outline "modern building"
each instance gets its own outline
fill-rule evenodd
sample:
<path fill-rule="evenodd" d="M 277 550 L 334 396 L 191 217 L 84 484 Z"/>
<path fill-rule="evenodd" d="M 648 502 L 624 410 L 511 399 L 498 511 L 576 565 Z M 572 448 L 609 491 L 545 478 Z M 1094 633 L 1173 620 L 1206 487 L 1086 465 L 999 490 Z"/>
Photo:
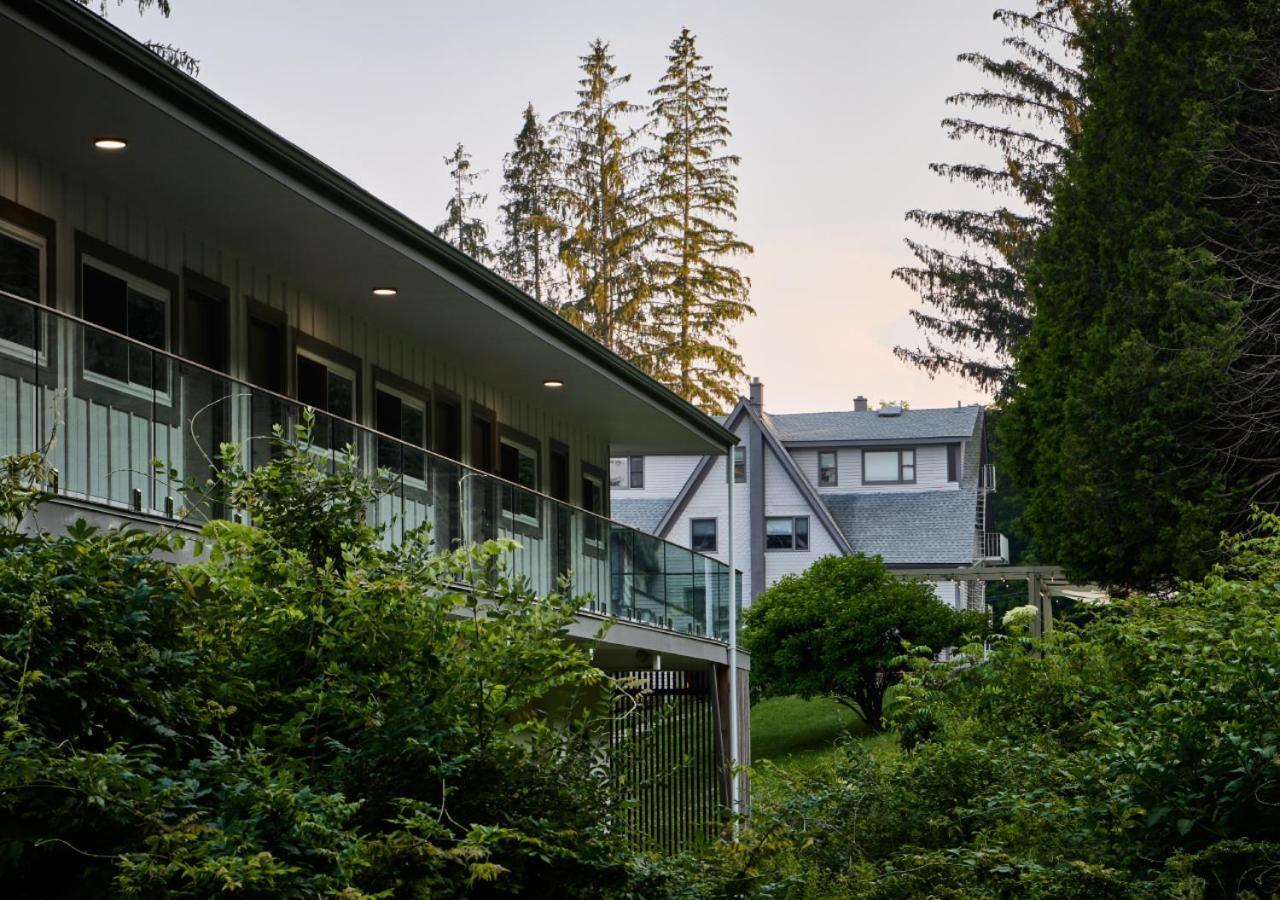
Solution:
<path fill-rule="evenodd" d="M 988 527 L 988 497 L 996 488 L 995 471 L 984 457 L 984 411 L 979 405 L 937 409 L 869 408 L 865 397 L 857 397 L 849 410 L 792 414 L 766 412 L 763 384 L 753 379 L 749 397 L 742 398 L 723 424 L 740 438 L 732 457 L 734 492 L 732 516 L 723 487 L 728 457 L 720 455 L 617 456 L 609 461 L 613 514 L 618 520 L 721 560 L 732 556 L 743 570 L 745 603 L 786 574 L 801 573 L 823 555 L 861 553 L 881 556 L 892 569 L 937 571 L 932 580 L 941 599 L 959 608 L 980 608 L 983 601 L 982 581 L 946 580 L 946 571 L 1008 564 L 1008 540 Z"/>
<path fill-rule="evenodd" d="M 574 636 L 591 641 L 608 616 L 619 621 L 594 648 L 603 669 L 695 673 L 717 715 L 724 762 L 747 757 L 746 657 L 730 647 L 734 582 L 726 561 L 612 522 L 608 468 L 611 455 L 724 455 L 737 437 L 476 262 L 179 71 L 81 4 L 64 0 L 0 0 L 0 370 L 0 453 L 28 452 L 52 443 L 57 498 L 42 514 L 42 527 L 82 517 L 101 523 L 184 524 L 235 514 L 183 489 L 182 481 L 205 479 L 221 442 L 238 442 L 251 466 L 267 458 L 270 426 L 298 421 L 305 406 L 317 411 L 316 448 L 336 463 L 353 444 L 363 465 L 387 467 L 397 475 L 397 491 L 370 512 L 396 535 L 429 522 L 439 546 L 507 536 L 523 545 L 508 562 L 539 591 L 552 591 L 563 575 L 585 602 Z M 722 773 L 722 797 L 738 791 Z"/>

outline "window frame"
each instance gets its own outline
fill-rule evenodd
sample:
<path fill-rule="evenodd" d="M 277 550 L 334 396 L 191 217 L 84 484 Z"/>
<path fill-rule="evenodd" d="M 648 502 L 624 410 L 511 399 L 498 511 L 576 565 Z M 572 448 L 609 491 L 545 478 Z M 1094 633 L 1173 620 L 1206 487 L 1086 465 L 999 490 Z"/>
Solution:
<path fill-rule="evenodd" d="M 302 400 L 298 380 L 298 358 L 304 357 L 338 374 L 350 374 L 352 378 L 353 408 L 351 418 L 337 416 L 326 408 L 316 412 L 351 422 L 353 442 L 358 447 L 362 419 L 363 393 L 363 361 L 360 357 L 318 339 L 295 328 L 292 333 L 292 356 L 290 370 L 290 397 L 300 408 L 312 405 Z M 314 451 L 342 453 L 341 447 L 333 446 L 312 445 Z"/>
<path fill-rule="evenodd" d="M 610 463 L 609 486 L 610 490 L 644 490 L 645 457 L 641 455 L 628 455 L 617 457 L 610 457 Z M 615 462 L 623 462 L 623 469 L 621 476 L 621 483 L 614 484 L 613 474 L 612 470 Z M 635 478 L 637 471 L 636 466 L 639 461 L 639 479 Z"/>
<path fill-rule="evenodd" d="M 0 207 L 0 235 L 33 247 L 37 252 L 37 273 L 38 283 L 36 299 L 24 298 L 41 306 L 49 306 L 51 272 L 50 257 L 51 241 L 47 236 L 11 220 L 5 216 L 3 207 Z M 26 363 L 33 363 L 42 368 L 48 365 L 49 340 L 44 326 L 49 317 L 42 314 L 37 317 L 34 335 L 36 346 L 30 347 L 0 338 L 0 352 Z"/>
<path fill-rule="evenodd" d="M 875 448 L 863 448 L 861 455 L 861 484 L 868 485 L 917 484 L 918 452 L 917 447 L 877 447 Z M 897 453 L 897 479 L 867 479 L 866 469 L 867 455 L 871 453 Z M 908 467 L 911 471 L 911 478 L 904 478 L 904 472 Z M 911 462 L 905 462 L 903 454 L 911 453 Z"/>
<path fill-rule="evenodd" d="M 947 483 L 958 483 L 961 469 L 961 447 L 960 443 L 950 443 L 946 445 L 947 463 Z"/>
<path fill-rule="evenodd" d="M 838 451 L 834 450 L 819 450 L 817 454 L 817 487 L 832 487 L 839 486 L 839 456 Z M 830 456 L 832 465 L 824 468 L 823 461 L 823 456 Z M 831 476 L 829 480 L 824 480 L 824 469 L 830 470 Z"/>
<path fill-rule="evenodd" d="M 690 549 L 697 553 L 708 554 L 714 554 L 718 552 L 718 517 L 692 517 L 690 521 Z M 711 536 L 711 546 L 707 548 L 700 548 L 695 546 L 696 540 L 696 526 L 700 523 L 710 523 L 712 527 Z"/>
<path fill-rule="evenodd" d="M 590 527 L 584 527 L 582 531 L 583 551 L 585 555 L 600 559 L 605 558 L 609 538 L 607 524 L 609 515 L 607 486 L 609 477 L 605 471 L 585 460 L 580 460 L 580 508 L 591 514 L 584 519 L 584 526 L 592 526 L 603 523 L 605 528 L 605 534 L 597 540 L 589 536 Z M 588 509 L 584 490 L 587 481 L 593 481 L 599 495 L 601 510 L 595 511 Z"/>
<path fill-rule="evenodd" d="M 732 466 L 733 464 L 733 483 L 737 484 L 746 483 L 748 479 L 747 449 L 745 444 L 739 443 L 734 446 Z M 739 468 L 742 470 L 739 475 Z"/>
<path fill-rule="evenodd" d="M 405 483 L 418 488 L 425 488 L 429 479 L 430 467 L 429 451 L 432 444 L 433 409 L 431 390 L 375 366 L 372 370 L 372 413 L 370 427 L 376 433 L 422 450 L 424 458 L 424 471 L 422 479 L 392 469 Z M 377 426 L 378 395 L 379 391 L 399 399 L 402 404 L 408 404 L 420 410 L 423 415 L 423 439 L 421 445 L 416 445 L 400 436 L 382 432 Z"/>
<path fill-rule="evenodd" d="M 57 294 L 57 228 L 55 220 L 0 196 L 0 226 L 14 234 L 18 239 L 33 243 L 30 237 L 35 237 L 41 243 L 40 270 L 40 297 L 38 301 L 40 306 L 54 308 Z M 3 341 L 3 349 L 0 353 L 0 373 L 19 379 L 32 377 L 34 363 L 36 369 L 44 373 L 41 380 L 53 384 L 58 357 L 58 347 L 53 338 L 53 330 L 57 325 L 56 316 L 42 313 L 38 316 L 39 326 L 37 337 L 38 346 L 33 356 L 33 348 Z"/>
<path fill-rule="evenodd" d="M 764 516 L 764 552 L 810 552 L 812 546 L 810 522 L 810 516 L 802 514 L 784 515 Z M 791 523 L 790 534 L 791 545 L 787 547 L 769 547 L 769 539 L 768 526 L 771 521 L 787 521 Z M 804 547 L 798 547 L 798 536 L 802 530 L 804 535 Z M 799 527 L 803 521 L 803 530 Z"/>
<path fill-rule="evenodd" d="M 510 482 L 539 496 L 542 492 L 543 474 L 542 467 L 543 463 L 542 442 L 537 438 L 500 423 L 498 428 L 496 461 L 499 477 L 505 482 Z M 520 451 L 528 451 L 534 462 L 534 486 L 524 485 L 502 474 L 502 448 L 505 445 Z M 519 533 L 534 536 L 541 535 L 541 497 L 536 497 L 536 506 L 537 512 L 531 516 L 518 512 L 514 509 L 508 507 L 500 501 L 499 505 L 504 521 Z"/>
<path fill-rule="evenodd" d="M 176 368 L 182 357 L 173 350 L 179 345 L 179 303 L 181 283 L 179 276 L 78 231 L 75 237 L 74 269 L 76 314 L 88 324 L 77 327 L 80 331 L 79 339 L 70 341 L 79 356 L 73 362 L 73 381 L 75 394 L 160 423 L 175 425 L 181 419 L 178 404 L 174 401 Z M 169 362 L 169 390 L 160 392 L 88 371 L 85 366 L 85 339 L 88 328 L 102 329 L 87 314 L 83 275 L 86 258 L 96 262 L 109 275 L 145 282 L 169 295 L 166 305 L 166 348 L 157 348 Z"/>

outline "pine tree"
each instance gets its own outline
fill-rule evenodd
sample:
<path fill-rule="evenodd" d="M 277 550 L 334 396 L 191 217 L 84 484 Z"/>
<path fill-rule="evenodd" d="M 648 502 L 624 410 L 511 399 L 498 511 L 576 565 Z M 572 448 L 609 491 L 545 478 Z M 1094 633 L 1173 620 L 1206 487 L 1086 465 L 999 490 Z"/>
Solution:
<path fill-rule="evenodd" d="M 530 102 L 524 111 L 522 128 L 515 138 L 515 149 L 504 157 L 503 192 L 506 202 L 500 206 L 503 237 L 498 253 L 499 266 L 506 278 L 536 299 L 555 307 L 559 237 L 562 230 L 555 210 L 558 157 Z"/>
<path fill-rule="evenodd" d="M 646 177 L 646 160 L 640 132 L 628 123 L 639 108 L 617 94 L 630 80 L 630 75 L 618 75 L 608 44 L 597 38 L 582 59 L 577 106 L 555 117 L 565 164 L 557 194 L 560 214 L 567 232 L 559 250 L 569 278 L 567 296 L 558 308 L 566 318 L 612 350 L 650 370 L 654 358 L 648 308 L 650 285 L 646 251 L 650 228 Z"/>
<path fill-rule="evenodd" d="M 1053 220 L 1038 239 L 1027 280 L 1036 318 L 1016 354 L 1018 384 L 998 425 L 1006 460 L 1027 500 L 1025 515 L 1037 557 L 1066 567 L 1070 574 L 1107 584 L 1141 587 L 1200 577 L 1217 558 L 1220 531 L 1241 525 L 1245 512 L 1236 477 L 1221 466 L 1218 397 L 1233 392 L 1246 287 L 1215 252 L 1212 237 L 1233 231 L 1230 219 L 1258 201 L 1237 197 L 1223 206 L 1216 162 L 1228 155 L 1248 100 L 1238 70 L 1256 33 L 1244 11 L 1274 15 L 1274 5 L 1238 0 L 1135 0 L 1092 3 L 1077 21 L 1090 101 L 1054 192 Z"/>
<path fill-rule="evenodd" d="M 435 234 L 449 241 L 458 249 L 480 262 L 488 263 L 494 257 L 488 245 L 488 233 L 485 221 L 472 213 L 486 202 L 487 196 L 473 190 L 472 186 L 483 174 L 471 171 L 471 156 L 465 150 L 463 144 L 458 143 L 453 153 L 443 158 L 448 167 L 454 187 L 453 194 L 446 205 L 446 218 L 435 228 Z"/>
<path fill-rule="evenodd" d="M 925 348 L 895 348 L 896 355 L 932 374 L 940 371 L 962 375 L 984 389 L 1003 395 L 1012 384 L 1011 355 L 1030 327 L 1031 313 L 1026 300 L 1026 271 L 1034 241 L 1046 223 L 1053 203 L 1053 184 L 1062 167 L 1064 154 L 1078 129 L 1084 89 L 1080 71 L 1075 66 L 1073 10 L 1084 5 L 1070 0 L 1041 0 L 1034 14 L 998 9 L 993 16 L 1012 31 L 1003 42 L 1013 53 L 1004 60 L 981 53 L 963 53 L 959 58 L 995 82 L 989 89 L 953 94 L 947 102 L 993 118 L 950 117 L 942 122 L 952 140 L 975 139 L 1000 153 L 1001 165 L 933 163 L 929 169 L 948 180 L 966 182 L 1015 201 L 991 210 L 910 210 L 907 220 L 937 234 L 959 247 L 947 250 L 908 238 L 907 243 L 919 264 L 894 270 L 893 276 L 910 286 L 930 310 L 911 310 L 913 320 L 926 334 Z"/>
<path fill-rule="evenodd" d="M 702 62 L 694 36 L 686 28 L 671 42 L 667 70 L 651 95 L 650 122 L 659 142 L 656 159 L 654 210 L 654 303 L 655 339 L 659 350 L 654 374 L 681 396 L 711 413 L 723 413 L 738 395 L 736 382 L 744 376 L 743 363 L 728 327 L 755 312 L 749 304 L 749 279 L 727 262 L 729 257 L 751 253 L 753 248 L 735 235 L 737 188 L 735 170 L 740 158 L 724 152 L 731 134 L 727 116 L 728 91 L 713 84 L 711 67 Z"/>

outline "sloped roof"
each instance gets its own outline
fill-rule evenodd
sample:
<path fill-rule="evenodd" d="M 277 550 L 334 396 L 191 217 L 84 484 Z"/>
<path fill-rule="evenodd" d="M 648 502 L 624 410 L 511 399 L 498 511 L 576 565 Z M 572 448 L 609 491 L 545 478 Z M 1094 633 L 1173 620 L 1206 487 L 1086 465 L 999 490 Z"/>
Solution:
<path fill-rule="evenodd" d="M 615 498 L 611 501 L 610 518 L 619 523 L 650 534 L 656 534 L 663 517 L 674 501 L 674 498 Z"/>
<path fill-rule="evenodd" d="M 881 416 L 875 411 L 843 411 L 785 414 L 769 414 L 765 416 L 782 443 L 831 441 L 835 442 L 963 439 L 973 436 L 982 407 L 974 405 L 964 407 L 929 409 L 907 409 L 897 416 Z"/>
<path fill-rule="evenodd" d="M 855 552 L 882 556 L 887 564 L 971 564 L 975 557 L 975 529 L 977 491 L 964 489 L 944 491 L 823 494 L 823 500 Z"/>

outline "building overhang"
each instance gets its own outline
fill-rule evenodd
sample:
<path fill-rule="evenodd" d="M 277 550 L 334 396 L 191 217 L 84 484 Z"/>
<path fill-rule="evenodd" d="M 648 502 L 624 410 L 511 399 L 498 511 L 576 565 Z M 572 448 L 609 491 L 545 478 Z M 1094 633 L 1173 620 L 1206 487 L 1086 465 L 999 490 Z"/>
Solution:
<path fill-rule="evenodd" d="M 614 453 L 722 453 L 735 439 L 731 432 L 477 262 L 239 110 L 90 11 L 65 0 L 33 0 L 19 4 L 0 0 L 0 84 L 0 121 L 5 122 L 5 140 L 46 168 L 45 178 L 64 170 L 106 196 L 108 207 L 131 212 L 100 224 L 100 235 L 127 250 L 169 239 L 172 228 L 201 243 L 205 274 L 217 277 L 219 249 L 228 249 L 264 272 L 293 272 L 297 288 L 338 310 L 354 330 L 368 322 L 388 333 L 407 335 L 435 358 L 459 363 L 504 395 L 604 437 Z M 105 135 L 126 137 L 128 148 L 111 154 L 95 149 L 92 141 Z M 374 297 L 370 291 L 378 285 L 395 285 L 397 297 Z M 564 382 L 562 389 L 543 387 L 548 378 Z"/>

